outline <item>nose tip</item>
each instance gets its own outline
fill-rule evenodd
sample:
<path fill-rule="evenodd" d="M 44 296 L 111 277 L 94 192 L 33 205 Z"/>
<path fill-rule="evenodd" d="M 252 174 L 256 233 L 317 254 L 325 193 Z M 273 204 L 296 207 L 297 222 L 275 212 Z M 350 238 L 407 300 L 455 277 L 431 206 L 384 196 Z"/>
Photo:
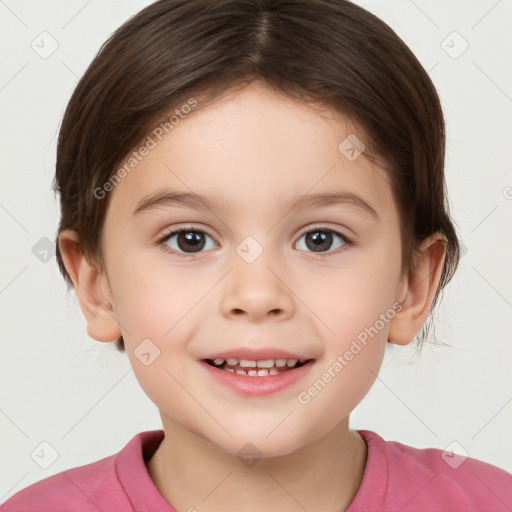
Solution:
<path fill-rule="evenodd" d="M 240 260 L 235 264 L 235 268 L 225 288 L 221 306 L 224 313 L 239 318 L 246 315 L 253 320 L 269 317 L 276 318 L 280 316 L 287 317 L 293 310 L 293 302 L 287 287 L 274 271 L 268 267 L 264 257 L 250 264 Z"/>

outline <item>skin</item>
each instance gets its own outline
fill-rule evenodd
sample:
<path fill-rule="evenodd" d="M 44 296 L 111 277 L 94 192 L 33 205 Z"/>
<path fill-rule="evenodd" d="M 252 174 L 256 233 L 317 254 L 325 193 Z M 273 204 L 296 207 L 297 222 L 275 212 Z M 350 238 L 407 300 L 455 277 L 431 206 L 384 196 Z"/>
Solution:
<path fill-rule="evenodd" d="M 368 447 L 356 431 L 349 429 L 349 415 L 372 387 L 383 360 L 387 340 L 404 345 L 411 342 L 425 321 L 440 278 L 444 256 L 444 240 L 439 233 L 424 241 L 422 256 L 410 277 L 401 274 L 399 219 L 386 173 L 362 155 L 352 162 L 337 148 L 349 133 L 357 133 L 340 114 L 311 109 L 256 82 L 243 90 L 232 92 L 213 104 L 187 116 L 112 190 L 102 238 L 107 268 L 97 270 L 82 253 L 74 231 L 62 231 L 59 242 L 65 264 L 74 284 L 91 338 L 108 343 L 122 335 L 133 371 L 144 391 L 159 409 L 166 437 L 147 465 L 149 474 L 164 497 L 180 512 L 194 508 L 211 511 L 312 510 L 339 511 L 347 509 L 362 481 Z M 247 397 L 218 385 L 200 367 L 199 360 L 210 354 L 238 347 L 276 347 L 316 359 L 307 377 L 282 391 L 262 397 Z M 232 208 L 220 211 L 180 206 L 163 206 L 132 217 L 139 199 L 163 186 L 227 199 Z M 298 401 L 299 393 L 307 390 L 348 349 L 356 336 L 399 302 L 403 307 L 307 405 Z M 294 211 L 283 211 L 283 206 L 296 194 L 334 191 L 347 190 L 362 196 L 378 212 L 378 220 L 351 203 Z M 159 245 L 158 240 L 171 230 L 187 226 L 208 231 L 203 251 L 195 254 L 177 241 L 177 236 Z M 355 242 L 352 246 L 335 236 L 320 253 L 308 248 L 304 234 L 319 226 L 339 232 Z M 253 263 L 247 263 L 235 250 L 248 235 L 254 238 L 264 251 Z M 133 353 L 146 337 L 160 349 L 160 355 L 147 367 Z M 236 454 L 248 441 L 256 446 L 262 457 L 252 468 L 244 465 Z"/>

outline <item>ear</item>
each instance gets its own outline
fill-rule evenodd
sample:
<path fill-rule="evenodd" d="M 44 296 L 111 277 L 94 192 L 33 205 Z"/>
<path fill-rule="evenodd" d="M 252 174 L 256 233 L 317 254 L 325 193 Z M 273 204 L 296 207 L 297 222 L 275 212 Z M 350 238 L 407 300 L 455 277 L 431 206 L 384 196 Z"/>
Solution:
<path fill-rule="evenodd" d="M 93 339 L 104 342 L 117 340 L 122 334 L 114 310 L 114 305 L 108 278 L 88 262 L 81 250 L 77 233 L 71 230 L 63 230 L 59 235 L 59 248 L 67 271 L 71 278 L 83 313 L 87 321 L 87 332 Z"/>
<path fill-rule="evenodd" d="M 427 319 L 434 296 L 439 284 L 445 258 L 446 240 L 441 233 L 437 233 L 424 240 L 421 246 L 421 253 L 417 258 L 415 267 L 411 274 L 403 279 L 398 297 L 403 297 L 399 301 L 402 305 L 402 309 L 398 312 L 389 324 L 388 339 L 392 344 L 405 345 L 412 341 Z"/>

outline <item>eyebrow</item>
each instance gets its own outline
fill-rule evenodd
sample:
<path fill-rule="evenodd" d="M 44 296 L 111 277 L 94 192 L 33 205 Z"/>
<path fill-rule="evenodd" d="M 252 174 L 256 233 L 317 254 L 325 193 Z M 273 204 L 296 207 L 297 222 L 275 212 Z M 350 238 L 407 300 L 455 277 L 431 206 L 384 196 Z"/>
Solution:
<path fill-rule="evenodd" d="M 231 209 L 230 203 L 223 198 L 218 198 L 214 196 L 210 197 L 200 194 L 191 192 L 163 189 L 154 192 L 142 198 L 138 203 L 131 216 L 136 216 L 144 212 L 147 212 L 158 207 L 179 205 L 199 209 L 206 209 L 219 212 L 225 212 Z M 336 192 L 331 192 L 296 195 L 284 207 L 285 212 L 322 207 L 330 206 L 334 204 L 351 204 L 357 206 L 377 220 L 379 219 L 378 213 L 367 201 L 353 192 L 345 191 L 340 191 Z"/>

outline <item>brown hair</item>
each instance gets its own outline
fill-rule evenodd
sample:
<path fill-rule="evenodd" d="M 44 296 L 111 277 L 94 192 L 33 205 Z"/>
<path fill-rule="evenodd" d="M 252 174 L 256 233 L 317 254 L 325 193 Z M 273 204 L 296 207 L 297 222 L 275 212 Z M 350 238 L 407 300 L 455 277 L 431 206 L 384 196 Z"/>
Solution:
<path fill-rule="evenodd" d="M 409 48 L 388 25 L 366 10 L 345 0 L 161 0 L 148 6 L 127 21 L 105 42 L 79 82 L 67 106 L 59 132 L 54 190 L 60 194 L 61 217 L 56 240 L 56 259 L 69 288 L 72 284 L 60 254 L 58 236 L 63 229 L 71 229 L 77 232 L 82 250 L 88 261 L 104 270 L 101 242 L 101 233 L 110 195 L 99 201 L 96 191 L 109 181 L 127 157 L 169 113 L 195 96 L 202 107 L 219 98 L 221 94 L 258 80 L 298 101 L 315 102 L 342 114 L 356 126 L 366 146 L 365 157 L 379 158 L 388 175 L 401 220 L 402 272 L 411 272 L 421 241 L 438 231 L 446 237 L 446 255 L 440 283 L 431 306 L 431 314 L 440 292 L 453 276 L 460 258 L 458 238 L 450 216 L 444 175 L 445 129 L 443 114 L 436 90 L 428 75 Z M 430 328 L 426 321 L 419 339 L 421 348 Z M 115 342 L 118 350 L 125 350 L 122 337 Z"/>

